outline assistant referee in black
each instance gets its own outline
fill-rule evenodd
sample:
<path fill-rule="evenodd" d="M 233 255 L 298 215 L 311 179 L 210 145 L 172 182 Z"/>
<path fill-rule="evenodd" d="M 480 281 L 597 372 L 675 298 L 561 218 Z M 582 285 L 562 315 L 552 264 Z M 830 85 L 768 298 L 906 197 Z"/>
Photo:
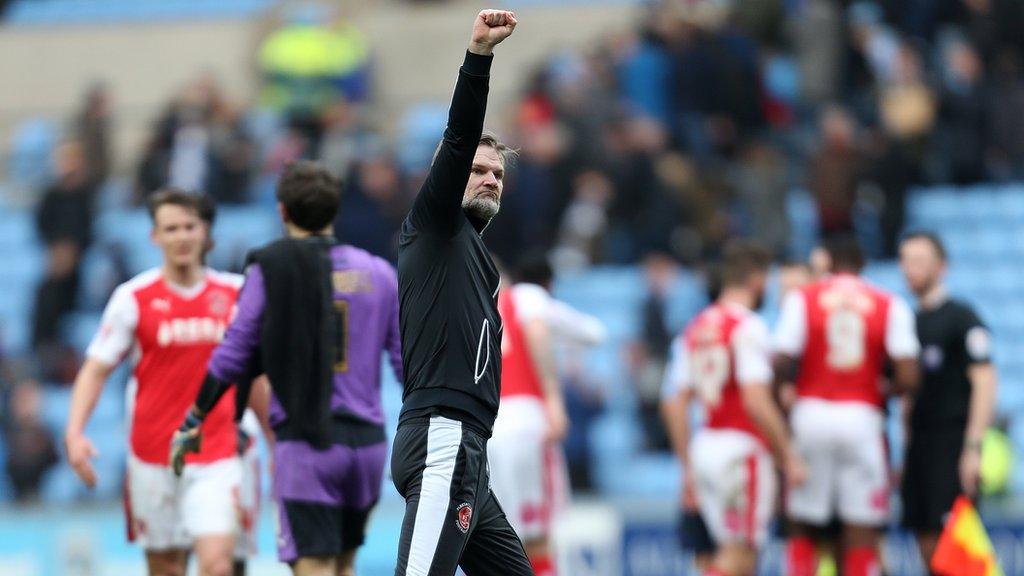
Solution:
<path fill-rule="evenodd" d="M 918 299 L 917 330 L 921 346 L 922 381 L 910 410 L 907 449 L 902 488 L 904 526 L 915 533 L 925 565 L 929 565 L 942 529 L 945 518 L 958 494 L 976 495 L 979 483 L 982 439 L 993 418 L 996 395 L 997 377 L 991 362 L 991 337 L 989 331 L 969 305 L 949 297 L 943 282 L 947 267 L 946 251 L 940 239 L 932 233 L 920 232 L 905 236 L 900 248 L 900 264 L 908 284 Z"/>
<path fill-rule="evenodd" d="M 391 467 L 394 484 L 407 503 L 399 548 L 396 576 L 452 576 L 459 565 L 472 576 L 513 576 L 534 575 L 522 546 L 489 488 L 486 447 L 497 411 L 499 398 L 502 326 L 496 303 L 500 276 L 480 236 L 499 208 L 506 160 L 513 152 L 483 131 L 493 47 L 512 34 L 517 22 L 511 11 L 484 10 L 474 20 L 471 41 L 455 87 L 447 127 L 427 177 L 401 230 L 399 254 L 400 327 L 406 380 L 399 426 L 394 442 Z"/>

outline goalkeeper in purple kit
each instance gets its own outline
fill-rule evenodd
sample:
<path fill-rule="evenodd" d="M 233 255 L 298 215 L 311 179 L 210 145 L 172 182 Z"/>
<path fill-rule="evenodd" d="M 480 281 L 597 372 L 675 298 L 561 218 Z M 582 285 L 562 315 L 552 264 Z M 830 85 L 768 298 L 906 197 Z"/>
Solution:
<path fill-rule="evenodd" d="M 289 235 L 250 254 L 236 317 L 208 363 L 208 372 L 197 399 L 171 444 L 171 458 L 175 465 L 199 445 L 202 419 L 235 381 L 245 397 L 253 378 L 265 372 L 271 384 L 269 419 L 276 438 L 273 449 L 273 485 L 279 518 L 278 555 L 297 575 L 352 574 L 356 549 L 363 543 L 368 515 L 379 498 L 387 449 L 380 390 L 382 353 L 386 351 L 398 380 L 402 380 L 396 271 L 385 261 L 355 247 L 335 244 L 331 225 L 338 208 L 340 185 L 321 165 L 298 161 L 285 171 L 277 187 L 278 208 Z"/>

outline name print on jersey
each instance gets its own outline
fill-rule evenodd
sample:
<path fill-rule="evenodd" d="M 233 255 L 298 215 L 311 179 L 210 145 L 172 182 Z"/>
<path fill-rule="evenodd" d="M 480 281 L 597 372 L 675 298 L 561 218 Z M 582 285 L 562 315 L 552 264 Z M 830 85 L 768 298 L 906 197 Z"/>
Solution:
<path fill-rule="evenodd" d="M 225 321 L 208 317 L 191 317 L 187 318 L 175 318 L 161 320 L 158 326 L 157 337 L 157 343 L 159 347 L 166 347 L 174 345 L 218 344 L 223 338 L 228 325 Z"/>

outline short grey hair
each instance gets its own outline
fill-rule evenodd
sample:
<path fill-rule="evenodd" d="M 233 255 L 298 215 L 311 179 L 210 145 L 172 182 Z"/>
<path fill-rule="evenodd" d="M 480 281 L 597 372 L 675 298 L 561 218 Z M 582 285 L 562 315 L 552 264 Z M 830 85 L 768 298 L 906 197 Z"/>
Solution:
<path fill-rule="evenodd" d="M 519 155 L 519 151 L 501 142 L 495 133 L 485 129 L 482 133 L 478 142 L 478 146 L 486 146 L 495 150 L 498 154 L 504 168 L 508 168 L 510 165 L 514 164 Z M 431 165 L 435 161 L 443 144 L 443 139 L 437 146 L 431 160 Z"/>
<path fill-rule="evenodd" d="M 478 146 L 486 146 L 495 150 L 498 154 L 503 166 L 507 167 L 515 162 L 519 155 L 518 150 L 512 148 L 500 141 L 495 133 L 485 130 L 482 134 L 479 140 Z"/>

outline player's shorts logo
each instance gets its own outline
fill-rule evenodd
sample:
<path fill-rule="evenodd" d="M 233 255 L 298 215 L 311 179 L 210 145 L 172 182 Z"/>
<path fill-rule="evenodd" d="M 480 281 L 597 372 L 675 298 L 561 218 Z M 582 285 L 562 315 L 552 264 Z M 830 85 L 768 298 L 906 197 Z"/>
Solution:
<path fill-rule="evenodd" d="M 457 525 L 463 533 L 467 533 L 469 529 L 472 515 L 472 506 L 468 503 L 462 503 L 457 508 Z"/>

